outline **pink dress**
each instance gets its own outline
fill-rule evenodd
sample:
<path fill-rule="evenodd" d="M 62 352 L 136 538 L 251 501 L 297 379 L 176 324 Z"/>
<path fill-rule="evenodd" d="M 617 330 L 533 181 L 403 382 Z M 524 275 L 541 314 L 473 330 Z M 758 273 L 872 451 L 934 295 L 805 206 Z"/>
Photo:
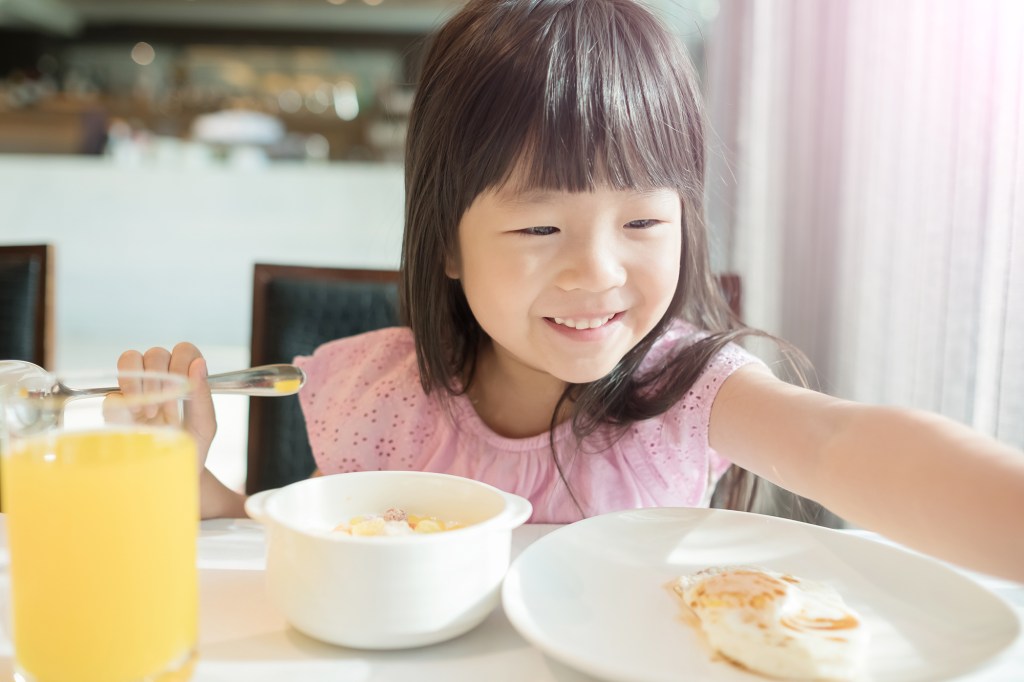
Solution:
<path fill-rule="evenodd" d="M 420 384 L 412 335 L 408 328 L 389 328 L 325 343 L 310 356 L 296 358 L 296 363 L 306 371 L 309 379 L 299 395 L 316 464 L 323 474 L 369 470 L 414 470 L 454 474 L 479 480 L 529 499 L 534 507 L 531 523 L 568 523 L 582 518 L 554 467 L 548 433 L 519 439 L 500 436 L 483 423 L 465 396 L 454 397 L 450 414 L 433 394 L 425 395 Z M 732 343 L 715 356 L 689 393 L 665 414 L 634 424 L 616 441 L 607 430 L 594 432 L 576 456 L 570 424 L 563 423 L 554 430 L 554 441 L 574 493 L 587 516 L 625 509 L 658 506 L 707 506 L 715 484 L 730 464 L 707 443 L 710 409 L 721 383 L 740 366 L 760 360 Z M 693 326 L 678 324 L 658 341 L 645 362 L 658 362 L 673 346 L 693 342 L 698 332 Z"/>

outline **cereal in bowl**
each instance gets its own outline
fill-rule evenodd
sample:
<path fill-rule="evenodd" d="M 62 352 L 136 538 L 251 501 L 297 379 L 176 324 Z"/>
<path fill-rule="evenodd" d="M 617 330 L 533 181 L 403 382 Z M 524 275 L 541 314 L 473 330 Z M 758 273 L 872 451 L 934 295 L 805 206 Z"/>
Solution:
<path fill-rule="evenodd" d="M 413 514 L 407 514 L 404 510 L 396 508 L 390 508 L 382 514 L 365 514 L 356 516 L 339 524 L 332 530 L 355 536 L 391 536 L 434 533 L 452 530 L 463 527 L 461 523 L 454 521 L 445 521 L 433 516 L 421 516 Z"/>

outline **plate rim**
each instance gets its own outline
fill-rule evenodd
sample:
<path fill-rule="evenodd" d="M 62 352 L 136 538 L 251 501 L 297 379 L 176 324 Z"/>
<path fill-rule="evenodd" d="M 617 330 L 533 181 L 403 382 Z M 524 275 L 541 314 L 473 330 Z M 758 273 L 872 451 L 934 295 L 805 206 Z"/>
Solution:
<path fill-rule="evenodd" d="M 968 570 L 886 539 L 879 539 L 786 518 L 746 511 L 698 507 L 666 506 L 611 511 L 576 521 L 551 531 L 525 547 L 509 566 L 501 591 L 501 602 L 505 615 L 517 633 L 548 656 L 576 670 L 600 679 L 622 682 L 643 682 L 649 678 L 630 675 L 627 671 L 609 670 L 606 664 L 600 664 L 585 657 L 578 657 L 555 646 L 535 631 L 526 604 L 516 599 L 512 593 L 522 581 L 522 566 L 550 545 L 564 542 L 563 538 L 580 532 L 580 527 L 605 523 L 607 519 L 638 514 L 662 515 L 680 519 L 707 518 L 713 516 L 728 516 L 743 517 L 758 524 L 798 527 L 814 536 L 841 538 L 844 543 L 866 543 L 883 551 L 928 564 L 932 570 L 937 570 L 985 593 L 1012 623 L 1013 633 L 1002 647 L 969 669 L 956 671 L 953 675 L 957 677 L 991 665 L 1004 655 L 1024 635 L 1024 623 L 1007 599 L 962 571 Z M 747 673 L 756 677 L 756 673 Z"/>

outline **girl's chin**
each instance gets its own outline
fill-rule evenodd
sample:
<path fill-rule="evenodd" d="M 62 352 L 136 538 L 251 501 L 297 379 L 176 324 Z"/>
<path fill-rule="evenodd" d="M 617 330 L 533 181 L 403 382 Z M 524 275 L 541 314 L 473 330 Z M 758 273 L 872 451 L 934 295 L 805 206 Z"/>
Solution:
<path fill-rule="evenodd" d="M 602 379 L 612 372 L 618 362 L 605 365 L 574 368 L 560 368 L 552 375 L 561 380 L 570 384 L 582 384 L 591 383 Z"/>

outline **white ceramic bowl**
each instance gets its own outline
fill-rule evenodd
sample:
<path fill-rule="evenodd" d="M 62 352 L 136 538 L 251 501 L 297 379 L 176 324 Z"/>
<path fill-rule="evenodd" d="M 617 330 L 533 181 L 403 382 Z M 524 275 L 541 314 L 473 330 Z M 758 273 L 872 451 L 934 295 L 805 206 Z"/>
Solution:
<path fill-rule="evenodd" d="M 501 585 L 509 564 L 512 529 L 524 523 L 533 511 L 528 500 L 477 481 L 451 475 L 419 472 L 381 471 L 346 473 L 313 478 L 251 496 L 246 503 L 246 512 L 267 527 L 267 580 L 271 599 L 295 628 L 319 640 L 345 646 L 370 649 L 392 649 L 427 645 L 455 637 L 478 625 L 499 602 Z M 360 514 L 381 513 L 393 507 L 417 514 L 467 524 L 464 528 L 430 534 L 366 537 L 352 536 L 332 531 L 338 524 Z"/>

